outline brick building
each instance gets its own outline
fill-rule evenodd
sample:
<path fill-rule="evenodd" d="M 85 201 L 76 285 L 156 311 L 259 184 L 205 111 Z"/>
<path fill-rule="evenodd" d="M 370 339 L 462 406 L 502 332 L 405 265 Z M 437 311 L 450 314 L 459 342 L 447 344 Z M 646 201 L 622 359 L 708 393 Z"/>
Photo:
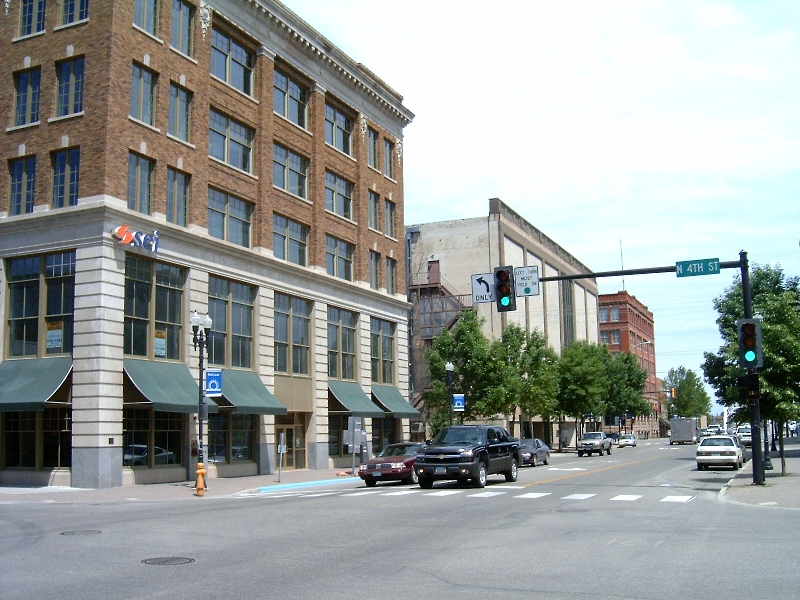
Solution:
<path fill-rule="evenodd" d="M 52 484 L 88 487 L 194 479 L 197 443 L 199 354 L 192 344 L 191 312 L 212 317 L 207 365 L 222 370 L 223 395 L 210 401 L 206 440 L 210 477 L 271 473 L 281 458 L 283 468 L 326 468 L 350 463 L 343 440 L 349 416 L 361 417 L 373 449 L 408 436 L 408 419 L 418 414 L 408 403 L 407 312 L 403 233 L 402 129 L 414 119 L 399 94 L 280 3 L 272 0 L 62 0 L 9 0 L 0 9 L 0 62 L 5 85 L 0 86 L 0 110 L 6 129 L 0 148 L 7 168 L 0 170 L 0 325 L 3 346 L 0 367 L 0 483 Z M 279 456 L 275 444 L 284 439 L 287 452 Z"/>
<path fill-rule="evenodd" d="M 635 297 L 624 290 L 613 294 L 600 294 L 599 299 L 599 325 L 600 343 L 606 345 L 612 354 L 623 352 L 632 353 L 638 358 L 640 364 L 647 372 L 644 396 L 651 405 L 653 414 L 643 417 L 637 417 L 633 422 L 628 418 L 620 426 L 643 438 L 659 437 L 661 429 L 658 418 L 666 418 L 666 413 L 663 409 L 666 401 L 662 396 L 660 382 L 656 375 L 654 320 L 652 312 Z M 607 425 L 618 415 L 606 415 Z"/>

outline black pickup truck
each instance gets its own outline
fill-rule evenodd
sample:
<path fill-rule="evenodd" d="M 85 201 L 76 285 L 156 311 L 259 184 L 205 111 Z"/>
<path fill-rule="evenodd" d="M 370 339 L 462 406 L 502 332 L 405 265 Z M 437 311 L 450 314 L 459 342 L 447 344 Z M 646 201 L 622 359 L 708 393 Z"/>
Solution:
<path fill-rule="evenodd" d="M 440 431 L 432 442 L 417 455 L 415 465 L 420 487 L 430 489 L 435 480 L 472 480 L 474 487 L 485 487 L 487 475 L 503 473 L 507 482 L 516 482 L 520 455 L 520 445 L 518 440 L 510 436 L 505 428 L 492 425 L 463 425 L 446 427 Z"/>

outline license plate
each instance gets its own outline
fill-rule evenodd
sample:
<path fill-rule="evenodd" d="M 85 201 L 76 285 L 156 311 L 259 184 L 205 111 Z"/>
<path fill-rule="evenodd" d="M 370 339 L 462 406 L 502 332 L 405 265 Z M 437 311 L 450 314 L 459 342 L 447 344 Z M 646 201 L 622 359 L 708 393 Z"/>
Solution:
<path fill-rule="evenodd" d="M 446 468 L 444 467 L 435 467 L 435 474 L 446 474 Z"/>
<path fill-rule="evenodd" d="M 382 476 L 382 473 L 380 472 L 375 472 L 371 474 L 374 477 L 378 477 Z"/>

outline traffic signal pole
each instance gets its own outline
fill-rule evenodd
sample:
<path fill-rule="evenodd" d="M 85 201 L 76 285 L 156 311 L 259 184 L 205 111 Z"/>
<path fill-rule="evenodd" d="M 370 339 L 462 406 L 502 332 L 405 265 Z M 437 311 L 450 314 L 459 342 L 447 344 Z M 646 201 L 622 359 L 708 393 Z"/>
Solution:
<path fill-rule="evenodd" d="M 751 438 L 753 485 L 765 485 L 765 469 L 764 456 L 761 444 L 761 426 L 760 403 L 759 394 L 750 400 Z M 743 296 L 744 318 L 749 319 L 753 318 L 752 307 L 752 300 L 747 253 L 743 249 L 740 253 L 740 264 Z M 748 375 L 757 374 L 757 369 L 748 368 Z"/>

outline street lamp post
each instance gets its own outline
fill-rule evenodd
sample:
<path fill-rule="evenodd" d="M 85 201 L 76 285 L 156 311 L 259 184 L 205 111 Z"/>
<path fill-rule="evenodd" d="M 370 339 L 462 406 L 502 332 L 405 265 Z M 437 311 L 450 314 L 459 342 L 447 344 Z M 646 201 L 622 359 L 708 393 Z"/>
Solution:
<path fill-rule="evenodd" d="M 190 320 L 193 332 L 193 342 L 195 350 L 199 350 L 199 383 L 198 406 L 198 457 L 196 487 L 196 496 L 203 496 L 206 489 L 205 476 L 207 472 L 204 466 L 203 435 L 203 423 L 206 416 L 206 405 L 204 401 L 204 353 L 207 348 L 212 325 L 212 320 L 207 313 L 203 318 L 194 310 Z"/>
<path fill-rule="evenodd" d="M 449 425 L 453 426 L 453 388 L 454 364 L 449 361 L 445 364 L 449 396 Z"/>

